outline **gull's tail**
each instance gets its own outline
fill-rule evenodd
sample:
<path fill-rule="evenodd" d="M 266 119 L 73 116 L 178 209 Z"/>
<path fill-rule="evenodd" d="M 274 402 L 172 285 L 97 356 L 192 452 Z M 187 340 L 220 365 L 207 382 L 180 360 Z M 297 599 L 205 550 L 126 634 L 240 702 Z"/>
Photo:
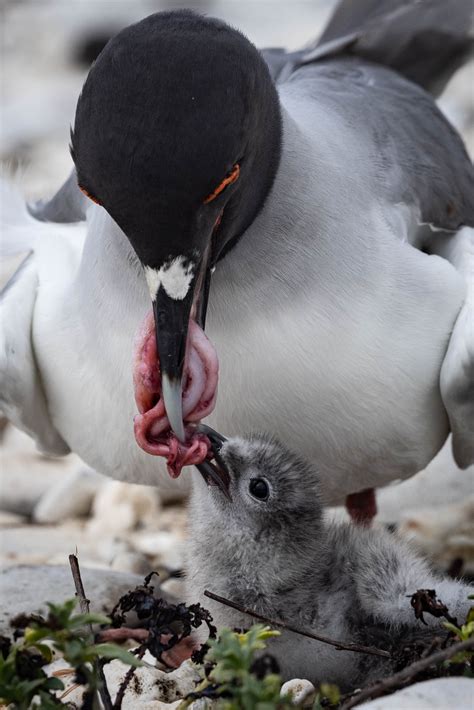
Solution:
<path fill-rule="evenodd" d="M 391 68 L 435 95 L 439 95 L 455 71 L 466 61 L 474 47 L 473 10 L 472 0 L 341 0 L 335 10 L 321 37 L 305 49 L 289 53 L 281 49 L 265 49 L 262 53 L 276 82 L 283 82 L 297 68 L 317 61 L 339 56 L 356 56 Z"/>
<path fill-rule="evenodd" d="M 300 64 L 305 64 L 314 60 L 336 54 L 354 55 L 390 67 L 434 94 L 439 94 L 454 73 L 466 60 L 473 48 L 474 42 L 473 19 L 474 15 L 472 0 L 356 0 L 341 0 L 322 35 L 312 49 L 302 55 Z"/>

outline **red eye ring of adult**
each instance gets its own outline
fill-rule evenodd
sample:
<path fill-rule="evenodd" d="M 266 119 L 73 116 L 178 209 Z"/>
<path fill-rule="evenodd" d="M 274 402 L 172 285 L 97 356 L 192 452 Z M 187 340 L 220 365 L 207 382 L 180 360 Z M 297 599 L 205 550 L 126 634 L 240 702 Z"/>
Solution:
<path fill-rule="evenodd" d="M 234 183 L 239 177 L 240 173 L 240 164 L 235 164 L 232 169 L 215 189 L 213 192 L 204 199 L 203 203 L 207 204 L 211 202 L 221 194 L 224 189 L 229 185 Z"/>
<path fill-rule="evenodd" d="M 101 202 L 93 195 L 80 185 L 78 185 L 82 193 L 88 198 L 96 204 L 100 206 L 101 206 Z"/>

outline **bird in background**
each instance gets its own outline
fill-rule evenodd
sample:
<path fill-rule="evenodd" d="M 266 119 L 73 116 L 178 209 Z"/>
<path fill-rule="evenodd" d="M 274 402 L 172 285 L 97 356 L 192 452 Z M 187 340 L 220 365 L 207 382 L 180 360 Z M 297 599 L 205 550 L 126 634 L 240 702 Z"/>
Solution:
<path fill-rule="evenodd" d="M 327 521 L 321 499 L 321 481 L 317 469 L 268 435 L 225 438 L 213 431 L 211 435 L 216 462 L 199 465 L 202 476 L 194 475 L 190 499 L 189 534 L 186 549 L 186 597 L 194 603 L 196 599 L 210 610 L 217 627 L 247 628 L 256 621 L 253 617 L 203 595 L 205 590 L 269 619 L 342 642 L 349 642 L 390 652 L 417 641 L 426 642 L 443 632 L 442 619 L 429 615 L 415 615 L 411 599 L 420 590 L 435 590 L 437 600 L 446 606 L 450 615 L 462 624 L 469 611 L 473 586 L 437 574 L 402 540 L 384 530 Z M 271 644 L 269 651 L 277 659 L 283 679 L 298 677 L 314 682 L 336 682 L 343 692 L 391 674 L 395 671 L 393 659 L 341 650 L 282 628 L 282 636 Z"/>
<path fill-rule="evenodd" d="M 301 51 L 257 50 L 245 36 L 221 21 L 186 11 L 157 13 L 123 30 L 107 44 L 90 70 L 79 99 L 70 141 L 75 170 L 53 199 L 28 207 L 11 185 L 3 184 L 3 253 L 29 252 L 1 296 L 0 410 L 50 454 L 78 453 L 91 467 L 120 480 L 187 489 L 188 475 L 177 477 L 183 465 L 203 463 L 209 455 L 210 441 L 197 427 L 203 417 L 226 433 L 268 429 L 318 466 L 323 498 L 332 505 L 346 501 L 355 518 L 368 521 L 375 513 L 373 488 L 411 476 L 426 466 L 452 432 L 453 455 L 460 468 L 474 461 L 474 349 L 473 316 L 474 172 L 462 140 L 437 107 L 431 92 L 439 92 L 472 47 L 470 2 L 384 0 L 380 2 L 342 0 L 319 41 Z"/>

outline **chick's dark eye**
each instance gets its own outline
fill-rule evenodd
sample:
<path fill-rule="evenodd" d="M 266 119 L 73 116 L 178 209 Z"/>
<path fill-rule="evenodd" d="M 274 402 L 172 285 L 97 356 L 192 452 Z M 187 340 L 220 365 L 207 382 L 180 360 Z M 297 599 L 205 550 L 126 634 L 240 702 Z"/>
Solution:
<path fill-rule="evenodd" d="M 259 500 L 267 500 L 269 495 L 269 490 L 268 483 L 264 479 L 260 478 L 251 479 L 249 486 L 249 491 L 251 495 L 255 498 Z"/>

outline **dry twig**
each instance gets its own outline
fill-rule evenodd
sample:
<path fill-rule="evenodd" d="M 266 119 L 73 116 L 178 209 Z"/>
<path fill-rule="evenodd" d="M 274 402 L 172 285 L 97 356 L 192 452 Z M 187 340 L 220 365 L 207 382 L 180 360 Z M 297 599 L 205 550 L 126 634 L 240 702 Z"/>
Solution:
<path fill-rule="evenodd" d="M 131 681 L 136 670 L 137 667 L 131 666 L 128 670 L 121 683 L 118 690 L 113 707 L 113 710 L 120 710 L 124 696 L 125 692 Z M 141 645 L 136 653 L 136 654 L 139 659 L 142 659 L 147 649 L 145 644 Z"/>
<path fill-rule="evenodd" d="M 79 600 L 81 612 L 85 614 L 90 612 L 90 602 L 86 597 L 81 575 L 78 559 L 75 554 L 69 554 L 69 561 L 73 578 L 77 596 Z M 105 676 L 102 666 L 97 662 L 97 668 L 101 684 L 99 692 L 101 700 L 105 710 L 113 710 L 112 700 L 109 693 Z M 92 634 L 93 634 L 92 624 L 89 624 L 89 628 Z"/>
<path fill-rule="evenodd" d="M 474 651 L 474 638 L 466 641 L 455 643 L 447 648 L 437 652 L 410 665 L 399 672 L 372 685 L 364 689 L 356 695 L 351 697 L 342 705 L 340 710 L 349 710 L 363 701 L 370 699 L 379 697 L 390 691 L 401 688 L 418 675 L 432 666 L 437 665 L 451 658 L 461 652 L 470 651 Z"/>
<path fill-rule="evenodd" d="M 77 596 L 79 600 L 81 611 L 84 615 L 90 612 L 90 600 L 86 597 L 81 575 L 78 559 L 75 554 L 69 554 L 69 561 L 73 578 Z M 91 632 L 93 633 L 92 625 L 89 625 Z"/>
<path fill-rule="evenodd" d="M 337 641 L 328 637 L 305 631 L 285 622 L 267 617 L 207 590 L 205 590 L 204 595 L 211 599 L 248 615 L 272 626 L 276 626 L 315 640 L 332 646 L 339 650 L 349 651 L 390 658 L 391 654 L 387 651 L 373 647 L 369 647 L 353 643 L 346 643 L 341 641 Z"/>

